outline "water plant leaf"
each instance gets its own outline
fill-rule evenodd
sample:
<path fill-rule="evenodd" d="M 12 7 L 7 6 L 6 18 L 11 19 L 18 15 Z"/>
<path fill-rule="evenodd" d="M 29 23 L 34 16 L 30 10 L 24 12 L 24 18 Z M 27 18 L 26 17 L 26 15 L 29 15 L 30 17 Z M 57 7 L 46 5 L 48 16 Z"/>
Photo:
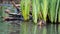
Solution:
<path fill-rule="evenodd" d="M 56 0 L 51 0 L 50 3 L 50 13 L 49 11 L 50 15 L 50 20 L 53 24 L 54 18 L 55 20 L 55 16 L 56 4 Z"/>
<path fill-rule="evenodd" d="M 59 0 L 57 0 L 56 12 L 55 17 L 55 23 L 57 21 L 57 17 L 59 5 Z"/>
<path fill-rule="evenodd" d="M 30 19 L 29 18 L 28 14 L 29 16 L 30 7 L 30 0 L 21 0 L 21 6 L 22 14 L 24 18 L 24 20 Z"/>
<path fill-rule="evenodd" d="M 43 19 L 46 21 L 47 14 L 48 10 L 48 1 L 46 0 L 42 0 L 42 5 L 43 3 L 42 8 Z"/>
<path fill-rule="evenodd" d="M 59 9 L 58 18 L 58 22 L 60 22 L 60 7 Z"/>
<path fill-rule="evenodd" d="M 32 14 L 34 23 L 37 23 L 38 15 L 40 11 L 40 7 L 39 0 L 32 0 Z"/>

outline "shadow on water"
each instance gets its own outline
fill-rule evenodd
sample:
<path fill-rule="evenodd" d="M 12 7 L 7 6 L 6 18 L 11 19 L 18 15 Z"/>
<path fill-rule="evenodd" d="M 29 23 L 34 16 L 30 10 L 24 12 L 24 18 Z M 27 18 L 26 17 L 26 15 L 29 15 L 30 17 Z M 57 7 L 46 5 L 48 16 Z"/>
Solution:
<path fill-rule="evenodd" d="M 0 34 L 60 34 L 60 24 L 56 25 L 58 24 L 48 24 L 45 26 L 41 26 L 43 27 L 36 25 L 38 24 L 32 24 L 32 22 L 21 22 L 16 21 L 12 22 L 7 22 L 1 23 L 0 21 Z M 17 23 L 18 23 L 18 24 L 17 25 Z"/>

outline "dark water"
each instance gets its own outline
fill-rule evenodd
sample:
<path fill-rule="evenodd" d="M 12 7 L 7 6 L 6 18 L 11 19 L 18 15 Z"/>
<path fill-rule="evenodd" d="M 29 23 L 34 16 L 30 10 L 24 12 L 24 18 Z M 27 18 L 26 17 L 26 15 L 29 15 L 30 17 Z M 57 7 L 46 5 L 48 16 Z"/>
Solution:
<path fill-rule="evenodd" d="M 16 21 L 18 22 L 15 21 L 13 22 L 0 22 L 0 34 L 60 34 L 60 24 L 56 25 L 57 24 L 49 24 L 45 26 L 41 26 L 43 27 L 39 26 L 38 26 L 34 24 L 31 22 L 20 22 Z M 17 25 L 17 23 L 18 23 L 18 24 Z"/>

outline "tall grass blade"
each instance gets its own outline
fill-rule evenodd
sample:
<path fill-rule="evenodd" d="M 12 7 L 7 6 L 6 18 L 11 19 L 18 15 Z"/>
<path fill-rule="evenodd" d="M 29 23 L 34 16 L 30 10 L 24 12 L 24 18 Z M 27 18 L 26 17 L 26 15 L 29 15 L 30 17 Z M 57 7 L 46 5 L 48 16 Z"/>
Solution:
<path fill-rule="evenodd" d="M 34 23 L 37 23 L 38 16 L 40 9 L 39 0 L 32 0 L 32 14 Z"/>
<path fill-rule="evenodd" d="M 40 0 L 36 0 L 37 12 L 37 17 L 39 18 L 43 17 L 39 14 L 41 13 L 40 8 L 41 10 L 40 4 Z"/>
<path fill-rule="evenodd" d="M 60 7 L 59 9 L 58 18 L 58 22 L 60 22 Z"/>
<path fill-rule="evenodd" d="M 56 12 L 55 16 L 56 14 L 55 19 L 55 23 L 57 21 L 57 17 L 59 5 L 59 0 L 57 0 Z"/>
<path fill-rule="evenodd" d="M 29 17 L 30 5 L 30 3 L 31 5 L 30 0 L 25 0 L 25 9 L 26 15 L 26 19 L 29 19 Z"/>
<path fill-rule="evenodd" d="M 24 20 L 30 19 L 29 18 L 28 14 L 29 16 L 30 7 L 30 0 L 21 0 L 21 6 L 22 14 L 24 18 Z"/>
<path fill-rule="evenodd" d="M 56 0 L 51 0 L 50 5 L 50 21 L 53 22 L 55 18 L 55 14 L 56 8 Z"/>
<path fill-rule="evenodd" d="M 60 0 L 59 1 L 59 7 L 58 18 L 58 22 L 60 22 Z"/>
<path fill-rule="evenodd" d="M 46 21 L 47 14 L 48 10 L 48 1 L 46 0 L 44 0 L 42 1 L 43 5 L 42 9 L 43 19 Z"/>

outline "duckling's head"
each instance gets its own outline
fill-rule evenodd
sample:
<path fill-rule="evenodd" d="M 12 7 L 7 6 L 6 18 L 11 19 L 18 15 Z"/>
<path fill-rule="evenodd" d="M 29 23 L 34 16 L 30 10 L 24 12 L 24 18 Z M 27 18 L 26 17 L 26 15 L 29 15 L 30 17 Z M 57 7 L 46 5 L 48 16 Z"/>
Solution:
<path fill-rule="evenodd" d="M 39 21 L 38 26 L 42 26 L 42 21 Z"/>
<path fill-rule="evenodd" d="M 39 21 L 38 26 L 41 26 L 46 25 L 45 21 L 41 21 L 43 20 Z"/>

